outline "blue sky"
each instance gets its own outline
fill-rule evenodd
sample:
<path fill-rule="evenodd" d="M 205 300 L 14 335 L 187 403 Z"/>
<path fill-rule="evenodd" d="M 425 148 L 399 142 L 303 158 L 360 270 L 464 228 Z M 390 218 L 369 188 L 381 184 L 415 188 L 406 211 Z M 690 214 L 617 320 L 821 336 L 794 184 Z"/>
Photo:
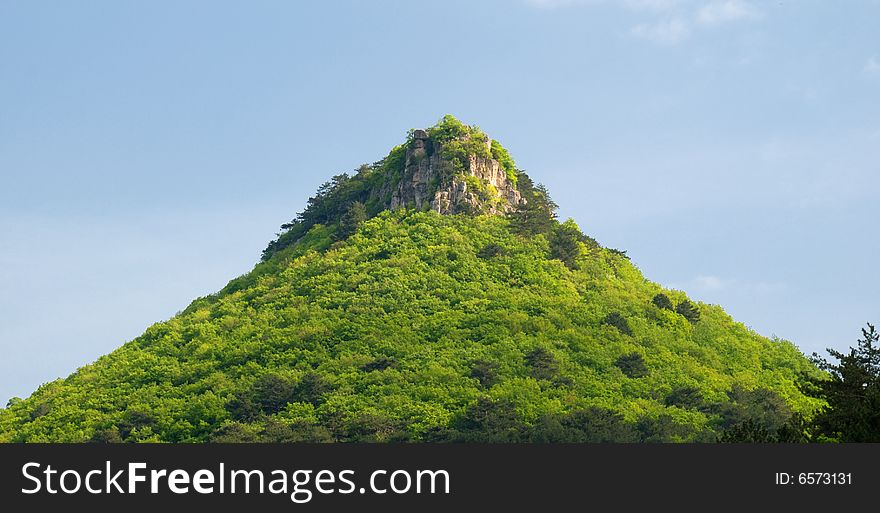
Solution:
<path fill-rule="evenodd" d="M 520 166 L 548 186 L 562 210 L 605 245 L 625 249 L 648 278 L 725 307 L 735 318 L 761 333 L 791 339 L 807 352 L 853 344 L 864 321 L 880 321 L 876 192 L 880 178 L 880 2 L 623 0 L 474 0 L 434 2 L 0 2 L 0 401 L 72 372 L 251 268 L 279 225 L 293 217 L 316 187 L 330 176 L 379 159 L 413 127 L 428 126 L 447 112 L 479 125 L 509 148 Z"/>

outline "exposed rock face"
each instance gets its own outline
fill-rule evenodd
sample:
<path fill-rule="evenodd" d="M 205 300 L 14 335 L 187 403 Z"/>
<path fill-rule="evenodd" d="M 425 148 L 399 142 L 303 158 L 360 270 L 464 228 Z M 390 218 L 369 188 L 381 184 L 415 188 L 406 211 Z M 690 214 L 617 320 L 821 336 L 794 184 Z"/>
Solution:
<path fill-rule="evenodd" d="M 419 210 L 430 209 L 442 214 L 471 213 L 502 214 L 515 208 L 524 200 L 497 160 L 470 154 L 463 170 L 456 171 L 451 161 L 443 157 L 441 144 L 431 139 L 425 130 L 415 130 L 410 144 L 406 151 L 405 169 L 400 181 L 392 191 L 390 209 L 413 208 Z"/>

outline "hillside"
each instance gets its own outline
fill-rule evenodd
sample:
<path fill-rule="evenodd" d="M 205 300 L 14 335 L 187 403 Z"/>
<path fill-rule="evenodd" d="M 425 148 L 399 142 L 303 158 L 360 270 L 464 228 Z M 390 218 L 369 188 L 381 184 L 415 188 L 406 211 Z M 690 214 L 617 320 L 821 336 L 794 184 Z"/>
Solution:
<path fill-rule="evenodd" d="M 143 335 L 67 377 L 48 384 L 0 412 L 0 441 L 169 441 L 715 441 L 728 429 L 752 421 L 782 436 L 798 413 L 809 415 L 819 404 L 799 392 L 798 381 L 819 371 L 789 342 L 764 338 L 735 321 L 718 306 L 690 302 L 685 295 L 648 281 L 622 251 L 602 247 L 570 221 L 557 222 L 547 190 L 533 184 L 499 143 L 448 116 L 432 129 L 412 131 L 385 159 L 329 181 L 268 248 L 252 272 L 235 279 L 216 294 L 198 299 L 170 320 L 154 324 Z"/>

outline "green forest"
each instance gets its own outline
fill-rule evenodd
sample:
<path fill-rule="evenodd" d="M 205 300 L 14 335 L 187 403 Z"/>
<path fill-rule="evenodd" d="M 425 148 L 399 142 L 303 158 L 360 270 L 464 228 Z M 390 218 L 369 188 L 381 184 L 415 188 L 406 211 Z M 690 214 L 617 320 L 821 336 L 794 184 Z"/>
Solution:
<path fill-rule="evenodd" d="M 831 352 L 832 361 L 804 355 L 789 341 L 764 338 L 727 315 L 720 306 L 700 303 L 646 279 L 624 251 L 602 247 L 572 220 L 560 221 L 547 189 L 532 182 L 497 141 L 481 144 L 485 134 L 448 116 L 427 132 L 442 143 L 451 177 L 466 173 L 467 156 L 479 151 L 498 161 L 527 202 L 501 216 L 475 212 L 445 215 L 428 210 L 388 209 L 388 187 L 400 181 L 410 137 L 382 160 L 332 178 L 268 247 L 252 271 L 231 281 L 219 292 L 196 300 L 174 318 L 152 325 L 144 334 L 63 379 L 43 385 L 26 399 L 13 398 L 0 413 L 0 442 L 792 442 L 877 441 L 880 422 L 880 358 L 872 325 L 849 353 Z"/>

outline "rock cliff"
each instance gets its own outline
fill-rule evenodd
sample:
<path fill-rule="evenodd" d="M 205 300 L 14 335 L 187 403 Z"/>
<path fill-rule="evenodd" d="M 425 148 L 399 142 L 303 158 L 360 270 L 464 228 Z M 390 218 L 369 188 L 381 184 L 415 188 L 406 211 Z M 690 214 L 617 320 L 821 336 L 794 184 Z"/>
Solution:
<path fill-rule="evenodd" d="M 433 210 L 441 214 L 474 213 L 501 214 L 516 208 L 523 200 L 520 193 L 499 162 L 491 157 L 469 154 L 456 165 L 456 160 L 444 152 L 443 144 L 431 138 L 426 130 L 414 130 L 406 149 L 405 165 L 401 179 L 392 190 L 390 209 L 413 208 L 417 210 Z M 491 155 L 490 139 L 485 138 L 487 153 Z"/>

